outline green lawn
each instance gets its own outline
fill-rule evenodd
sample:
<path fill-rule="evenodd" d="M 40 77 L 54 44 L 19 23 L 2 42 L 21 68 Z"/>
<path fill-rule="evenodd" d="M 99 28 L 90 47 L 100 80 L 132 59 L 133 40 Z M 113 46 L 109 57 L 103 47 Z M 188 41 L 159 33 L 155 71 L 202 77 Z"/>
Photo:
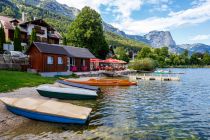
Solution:
<path fill-rule="evenodd" d="M 30 87 L 37 86 L 43 84 L 50 83 L 54 83 L 57 78 L 48 78 L 42 77 L 36 74 L 33 74 L 25 72 L 10 71 L 0 70 L 0 93 L 2 92 L 6 92 L 23 87 Z"/>

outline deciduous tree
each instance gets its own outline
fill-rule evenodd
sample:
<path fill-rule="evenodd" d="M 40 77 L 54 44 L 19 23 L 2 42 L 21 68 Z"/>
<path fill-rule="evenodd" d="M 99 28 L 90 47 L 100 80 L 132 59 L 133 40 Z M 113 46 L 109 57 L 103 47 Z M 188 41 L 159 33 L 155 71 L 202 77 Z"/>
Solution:
<path fill-rule="evenodd" d="M 105 40 L 102 23 L 102 20 L 99 14 L 94 10 L 89 7 L 84 7 L 81 11 L 80 13 L 75 20 L 71 23 L 67 36 L 68 41 L 77 47 L 84 47 L 89 49 L 96 57 L 101 58 L 105 58 L 109 50 L 108 45 Z"/>

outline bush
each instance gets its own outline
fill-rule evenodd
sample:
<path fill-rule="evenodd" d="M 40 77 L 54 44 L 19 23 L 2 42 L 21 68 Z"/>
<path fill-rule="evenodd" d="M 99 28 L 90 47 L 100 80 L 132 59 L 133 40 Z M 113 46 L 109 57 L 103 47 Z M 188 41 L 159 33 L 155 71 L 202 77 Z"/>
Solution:
<path fill-rule="evenodd" d="M 154 60 L 150 58 L 143 58 L 145 59 L 135 60 L 129 64 L 129 68 L 131 69 L 138 70 L 151 71 L 155 69 L 156 68 L 156 64 Z"/>

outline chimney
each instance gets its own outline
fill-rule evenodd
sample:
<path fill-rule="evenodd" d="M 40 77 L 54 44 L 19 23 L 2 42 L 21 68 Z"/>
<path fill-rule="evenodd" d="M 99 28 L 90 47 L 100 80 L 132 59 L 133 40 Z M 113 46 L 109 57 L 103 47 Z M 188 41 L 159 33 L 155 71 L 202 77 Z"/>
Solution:
<path fill-rule="evenodd" d="M 26 22 L 26 16 L 24 12 L 22 12 L 22 21 L 25 22 Z"/>

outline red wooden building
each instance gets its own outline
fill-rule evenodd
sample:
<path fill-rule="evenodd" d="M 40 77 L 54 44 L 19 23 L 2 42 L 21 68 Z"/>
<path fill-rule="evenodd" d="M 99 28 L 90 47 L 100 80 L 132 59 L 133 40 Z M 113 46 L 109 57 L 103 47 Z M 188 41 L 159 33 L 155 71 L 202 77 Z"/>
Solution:
<path fill-rule="evenodd" d="M 56 44 L 49 44 L 41 42 L 34 42 L 30 47 L 28 51 L 29 59 L 30 57 L 30 68 L 33 69 L 37 70 L 37 72 L 59 72 L 74 71 L 74 72 L 79 71 L 89 71 L 90 69 L 90 58 L 95 58 L 95 57 L 88 49 L 69 46 L 64 46 Z"/>
<path fill-rule="evenodd" d="M 63 72 L 67 71 L 67 58 L 66 51 L 60 47 L 44 43 L 36 42 L 34 42 L 30 47 L 28 51 L 29 56 L 30 60 L 29 59 L 31 69 L 35 69 L 38 72 Z"/>

